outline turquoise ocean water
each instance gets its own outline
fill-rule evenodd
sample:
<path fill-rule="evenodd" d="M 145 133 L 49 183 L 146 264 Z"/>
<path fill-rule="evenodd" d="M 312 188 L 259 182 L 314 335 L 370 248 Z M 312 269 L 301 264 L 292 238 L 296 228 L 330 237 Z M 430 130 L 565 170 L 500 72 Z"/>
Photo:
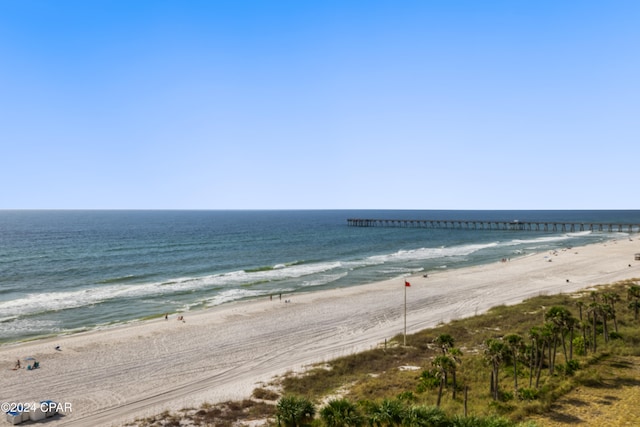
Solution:
<path fill-rule="evenodd" d="M 566 221 L 592 223 L 640 223 L 640 211 L 349 211 L 36 211 L 0 210 L 0 343 L 26 339 L 49 334 L 69 333 L 107 326 L 163 314 L 195 310 L 244 299 L 358 285 L 409 274 L 456 268 L 565 247 L 582 245 L 627 236 L 623 233 L 580 232 L 576 233 L 402 228 L 369 228 L 347 227 L 347 218 L 515 220 L 524 221 Z"/>

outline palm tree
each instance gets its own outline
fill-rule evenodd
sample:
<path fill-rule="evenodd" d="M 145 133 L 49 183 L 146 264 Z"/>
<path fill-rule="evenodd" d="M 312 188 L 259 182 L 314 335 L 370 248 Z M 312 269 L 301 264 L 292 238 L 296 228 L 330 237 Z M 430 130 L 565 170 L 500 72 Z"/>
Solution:
<path fill-rule="evenodd" d="M 555 323 L 551 322 L 546 322 L 542 328 L 542 337 L 545 341 L 546 346 L 548 350 L 548 357 L 549 375 L 553 375 L 555 366 L 559 328 Z"/>
<path fill-rule="evenodd" d="M 372 404 L 369 408 L 367 415 L 368 416 L 370 425 L 379 427 L 386 426 L 400 426 L 403 420 L 405 411 L 403 405 L 399 400 L 393 400 L 385 399 L 379 404 Z"/>
<path fill-rule="evenodd" d="M 615 303 L 621 300 L 620 296 L 614 292 L 608 292 L 603 294 L 603 298 L 604 302 L 610 306 L 610 314 L 614 323 L 614 329 L 616 333 L 618 332 L 617 317 L 615 307 Z"/>
<path fill-rule="evenodd" d="M 565 319 L 565 326 L 569 332 L 569 360 L 573 360 L 573 347 L 574 333 L 576 326 L 580 324 L 579 320 L 572 316 L 570 316 Z"/>
<path fill-rule="evenodd" d="M 529 387 L 532 387 L 532 384 L 534 369 L 537 373 L 537 369 L 539 361 L 542 357 L 540 354 L 540 347 L 543 342 L 541 336 L 542 332 L 540 327 L 535 326 L 529 329 L 528 335 L 531 342 L 529 360 Z"/>
<path fill-rule="evenodd" d="M 499 396 L 499 369 L 500 365 L 504 359 L 505 346 L 502 342 L 496 339 L 490 339 L 485 340 L 485 353 L 484 351 L 485 358 L 492 368 L 490 389 L 494 400 L 498 400 Z"/>
<path fill-rule="evenodd" d="M 331 399 L 320 411 L 320 416 L 327 427 L 360 427 L 363 423 L 363 419 L 358 411 L 356 406 L 347 399 Z"/>
<path fill-rule="evenodd" d="M 545 315 L 545 320 L 552 322 L 555 325 L 557 333 L 560 334 L 563 351 L 565 357 L 565 361 L 569 361 L 566 344 L 565 337 L 566 332 L 569 330 L 569 324 L 573 322 L 569 320 L 572 316 L 569 310 L 564 307 L 554 306 L 549 309 Z"/>
<path fill-rule="evenodd" d="M 293 427 L 298 427 L 310 424 L 315 414 L 315 407 L 309 400 L 303 397 L 293 396 L 284 396 L 277 402 L 276 415 L 278 426 Z"/>
<path fill-rule="evenodd" d="M 551 345 L 553 333 L 550 327 L 546 323 L 543 326 L 539 328 L 539 334 L 538 338 L 540 341 L 540 350 L 538 364 L 536 368 L 536 382 L 535 387 L 538 388 L 545 357 L 545 349 L 548 348 L 549 350 L 549 365 L 551 365 Z"/>
<path fill-rule="evenodd" d="M 579 318 L 582 323 L 583 320 L 583 309 L 585 306 L 584 302 L 580 300 L 579 299 L 576 303 L 576 305 L 579 309 Z"/>
<path fill-rule="evenodd" d="M 438 355 L 432 362 L 433 366 L 437 369 L 437 374 L 440 379 L 440 384 L 439 388 L 437 401 L 436 406 L 439 407 L 440 405 L 443 389 L 446 384 L 447 372 L 455 368 L 455 362 L 452 358 L 447 355 Z"/>
<path fill-rule="evenodd" d="M 520 352 L 523 340 L 521 335 L 516 334 L 509 334 L 504 337 L 504 340 L 507 344 L 509 348 L 513 362 L 514 376 L 514 395 L 518 395 L 517 368 L 517 362 Z"/>
<path fill-rule="evenodd" d="M 442 427 L 450 425 L 446 413 L 441 409 L 437 407 L 417 406 L 412 406 L 405 412 L 405 416 L 403 422 L 403 427 Z"/>
<path fill-rule="evenodd" d="M 638 320 L 638 316 L 640 307 L 640 286 L 636 285 L 631 285 L 628 290 L 627 296 L 629 301 L 629 308 L 633 308 L 634 312 L 634 320 Z"/>
<path fill-rule="evenodd" d="M 463 353 L 460 349 L 456 348 L 452 348 L 448 351 L 453 363 L 450 368 L 452 376 L 452 384 L 453 388 L 452 395 L 452 399 L 456 399 L 457 381 L 457 368 L 462 362 L 461 357 Z"/>
<path fill-rule="evenodd" d="M 600 307 L 598 303 L 594 301 L 589 304 L 587 313 L 591 317 L 592 323 L 592 335 L 593 340 L 592 347 L 592 352 L 596 353 L 597 349 L 597 318 L 599 313 Z"/>
<path fill-rule="evenodd" d="M 442 355 L 446 355 L 450 349 L 454 347 L 454 338 L 449 334 L 443 333 L 445 334 L 441 334 L 432 341 L 439 346 L 442 352 Z M 448 378 L 448 372 L 446 370 L 444 373 L 444 380 L 446 385 Z"/>
<path fill-rule="evenodd" d="M 599 313 L 602 319 L 603 325 L 603 335 L 605 343 L 609 343 L 609 333 L 607 320 L 613 318 L 614 315 L 612 306 L 608 304 L 599 304 Z"/>
<path fill-rule="evenodd" d="M 443 355 L 447 353 L 448 349 L 453 348 L 454 346 L 454 338 L 449 334 L 444 334 L 437 336 L 433 341 L 434 343 L 438 345 L 441 349 Z"/>
<path fill-rule="evenodd" d="M 628 308 L 634 310 L 634 320 L 637 320 L 638 318 L 638 313 L 640 310 L 640 300 L 636 300 L 633 300 L 628 303 Z"/>

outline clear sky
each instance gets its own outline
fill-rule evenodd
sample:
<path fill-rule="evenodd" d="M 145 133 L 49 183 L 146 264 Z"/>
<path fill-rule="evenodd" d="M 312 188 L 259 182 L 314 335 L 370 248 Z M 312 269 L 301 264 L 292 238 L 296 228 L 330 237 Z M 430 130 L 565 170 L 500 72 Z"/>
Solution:
<path fill-rule="evenodd" d="M 640 209 L 640 1 L 538 0 L 428 0 L 406 1 L 257 0 L 201 1 L 0 0 L 0 208 L 130 209 Z"/>

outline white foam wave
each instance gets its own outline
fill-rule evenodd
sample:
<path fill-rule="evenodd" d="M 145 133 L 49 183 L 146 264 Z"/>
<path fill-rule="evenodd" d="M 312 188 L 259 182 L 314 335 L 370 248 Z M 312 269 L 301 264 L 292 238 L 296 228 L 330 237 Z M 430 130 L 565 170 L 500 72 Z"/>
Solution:
<path fill-rule="evenodd" d="M 484 244 L 477 244 L 448 247 L 430 248 L 423 248 L 411 250 L 401 250 L 391 254 L 371 256 L 369 259 L 379 263 L 416 260 L 421 260 L 441 258 L 465 256 L 481 250 L 497 246 L 499 242 L 492 242 Z"/>
<path fill-rule="evenodd" d="M 584 231 L 570 233 L 567 233 L 568 236 L 573 237 L 582 237 L 587 236 L 592 234 L 592 231 L 588 230 Z"/>
<path fill-rule="evenodd" d="M 333 270 L 341 266 L 341 262 L 328 262 L 330 263 L 304 264 L 285 266 L 273 270 L 254 272 L 237 271 L 200 277 L 191 277 L 179 278 L 166 282 L 152 282 L 144 284 L 117 284 L 73 291 L 30 294 L 17 299 L 0 302 L 0 311 L 5 319 L 21 315 L 77 308 L 101 303 L 109 300 L 121 298 L 140 298 L 192 291 L 208 288 L 222 288 L 240 286 L 249 283 L 264 281 L 275 281 L 293 278 L 297 278 Z"/>
<path fill-rule="evenodd" d="M 51 320 L 21 319 L 4 323 L 0 323 L 0 334 L 3 338 L 24 336 L 30 334 L 34 334 L 58 332 L 60 331 L 59 322 Z"/>
<path fill-rule="evenodd" d="M 333 282 L 345 277 L 348 273 L 344 272 L 344 273 L 329 275 L 323 275 L 322 277 L 315 279 L 305 281 L 302 283 L 302 287 L 313 287 L 322 286 Z"/>
<path fill-rule="evenodd" d="M 214 306 L 246 298 L 261 296 L 266 294 L 266 292 L 262 291 L 243 289 L 230 289 L 221 292 L 214 296 L 205 300 L 204 303 L 207 305 Z"/>

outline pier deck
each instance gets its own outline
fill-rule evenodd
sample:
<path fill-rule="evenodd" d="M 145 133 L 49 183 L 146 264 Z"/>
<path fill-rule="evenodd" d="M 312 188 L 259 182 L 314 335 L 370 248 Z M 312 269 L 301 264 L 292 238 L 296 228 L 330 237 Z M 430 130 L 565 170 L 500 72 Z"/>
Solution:
<path fill-rule="evenodd" d="M 565 222 L 523 221 L 499 221 L 477 220 L 454 220 L 420 219 L 416 220 L 404 219 L 372 219 L 350 218 L 346 220 L 348 226 L 361 227 L 395 227 L 418 228 L 445 229 L 490 230 L 527 231 L 558 232 L 578 232 L 582 231 L 605 232 L 619 232 L 636 233 L 640 232 L 640 224 L 622 223 L 599 223 Z"/>

